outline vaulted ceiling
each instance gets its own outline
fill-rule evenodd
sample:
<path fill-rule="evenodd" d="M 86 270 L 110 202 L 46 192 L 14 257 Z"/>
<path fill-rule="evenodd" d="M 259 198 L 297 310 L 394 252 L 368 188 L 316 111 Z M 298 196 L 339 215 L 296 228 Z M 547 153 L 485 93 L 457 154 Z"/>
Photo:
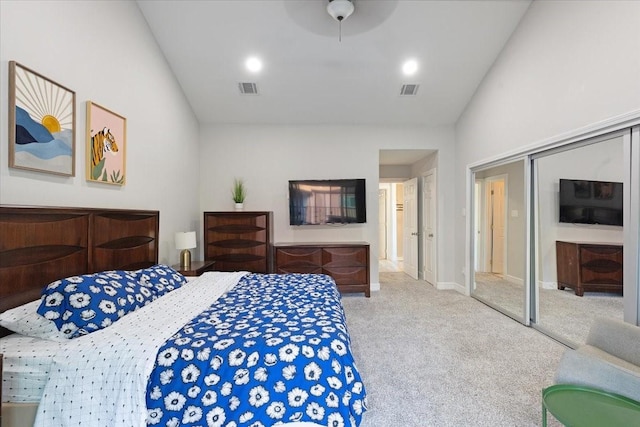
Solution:
<path fill-rule="evenodd" d="M 530 0 L 423 1 L 417 0 L 352 0 L 356 11 L 341 23 L 341 41 L 339 24 L 326 11 L 328 0 L 181 0 L 137 0 L 138 4 L 200 123 L 276 124 L 393 125 L 450 125 L 455 123 L 528 8 Z M 251 56 L 261 59 L 263 65 L 260 73 L 249 72 L 244 61 Z M 412 76 L 403 75 L 402 66 L 407 59 L 414 59 L 419 67 Z M 238 83 L 255 83 L 258 95 L 241 94 Z M 404 84 L 419 85 L 415 95 L 399 95 Z"/>

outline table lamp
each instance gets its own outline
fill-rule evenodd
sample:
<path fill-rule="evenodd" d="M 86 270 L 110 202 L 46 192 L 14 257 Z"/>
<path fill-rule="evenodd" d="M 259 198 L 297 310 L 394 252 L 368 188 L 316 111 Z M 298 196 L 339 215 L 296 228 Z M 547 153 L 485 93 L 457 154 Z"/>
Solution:
<path fill-rule="evenodd" d="M 175 237 L 175 244 L 177 249 L 182 250 L 180 254 L 180 261 L 181 269 L 185 270 L 189 270 L 191 267 L 191 254 L 189 249 L 196 248 L 196 231 L 190 231 L 188 232 L 176 232 Z"/>

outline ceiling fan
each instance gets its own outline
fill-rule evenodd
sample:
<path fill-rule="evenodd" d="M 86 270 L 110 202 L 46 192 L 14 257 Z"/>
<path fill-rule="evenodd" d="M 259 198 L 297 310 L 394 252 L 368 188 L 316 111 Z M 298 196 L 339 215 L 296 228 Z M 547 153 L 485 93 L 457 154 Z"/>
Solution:
<path fill-rule="evenodd" d="M 344 36 L 349 36 L 363 33 L 372 29 L 383 23 L 393 12 L 399 0 L 387 0 L 383 1 L 371 0 L 316 0 L 312 1 L 306 0 L 296 1 L 286 0 L 284 2 L 285 9 L 292 20 L 305 29 L 314 33 L 325 36 L 335 37 L 335 21 L 339 23 L 339 39 L 343 35 L 342 22 L 348 20 L 348 25 L 344 26 Z"/>
<path fill-rule="evenodd" d="M 339 24 L 339 41 L 341 41 L 342 27 L 342 21 L 350 16 L 354 12 L 355 8 L 353 2 L 350 0 L 328 0 L 327 11 L 331 17 L 333 17 Z"/>

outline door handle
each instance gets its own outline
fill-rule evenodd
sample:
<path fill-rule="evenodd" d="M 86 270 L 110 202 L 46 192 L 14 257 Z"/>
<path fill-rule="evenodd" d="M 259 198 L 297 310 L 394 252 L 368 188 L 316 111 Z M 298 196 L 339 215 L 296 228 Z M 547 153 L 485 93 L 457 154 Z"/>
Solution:
<path fill-rule="evenodd" d="M 429 236 L 427 237 L 433 237 L 435 236 L 431 233 L 427 235 Z"/>
<path fill-rule="evenodd" d="M 416 236 L 420 235 L 419 234 L 418 232 L 412 232 L 411 235 Z"/>

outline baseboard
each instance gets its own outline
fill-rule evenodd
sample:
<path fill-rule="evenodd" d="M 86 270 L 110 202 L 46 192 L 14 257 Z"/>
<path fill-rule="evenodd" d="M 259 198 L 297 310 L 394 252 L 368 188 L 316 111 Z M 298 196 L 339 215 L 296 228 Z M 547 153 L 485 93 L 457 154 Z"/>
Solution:
<path fill-rule="evenodd" d="M 539 281 L 538 284 L 539 288 L 544 289 L 552 290 L 557 289 L 557 282 L 549 282 Z"/>
<path fill-rule="evenodd" d="M 505 275 L 504 277 L 508 282 L 519 285 L 523 285 L 524 284 L 524 280 L 522 278 L 514 277 L 516 276 Z"/>
<path fill-rule="evenodd" d="M 453 290 L 467 296 L 471 295 L 467 291 L 465 287 L 457 283 L 453 282 L 438 282 L 434 287 L 438 290 Z M 370 291 L 374 292 L 376 291 L 380 291 L 380 283 L 370 283 Z M 428 285 L 433 285 L 425 281 L 424 283 Z"/>
<path fill-rule="evenodd" d="M 441 290 L 453 290 L 469 297 L 469 293 L 467 291 L 466 287 L 463 286 L 455 282 L 438 282 L 436 286 L 436 289 Z"/>

